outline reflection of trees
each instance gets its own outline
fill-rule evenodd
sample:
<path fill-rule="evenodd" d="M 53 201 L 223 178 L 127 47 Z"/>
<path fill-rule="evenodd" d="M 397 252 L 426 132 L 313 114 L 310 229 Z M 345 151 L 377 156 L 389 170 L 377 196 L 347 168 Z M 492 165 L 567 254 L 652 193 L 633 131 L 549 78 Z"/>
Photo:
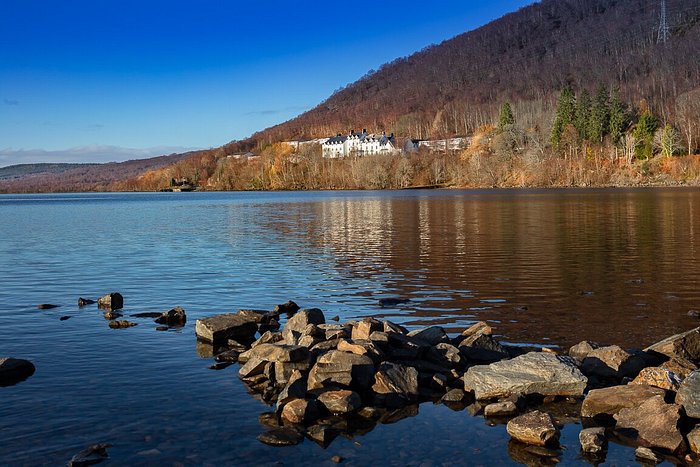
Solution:
<path fill-rule="evenodd" d="M 687 190 L 650 191 L 544 192 L 451 192 L 383 194 L 374 196 L 334 196 L 315 198 L 313 202 L 284 206 L 284 220 L 263 221 L 263 229 L 273 229 L 281 242 L 291 241 L 307 255 L 327 254 L 348 281 L 372 279 L 374 291 L 413 297 L 415 302 L 404 311 L 420 321 L 446 325 L 455 329 L 476 318 L 496 321 L 496 329 L 509 339 L 541 342 L 544 337 L 566 345 L 585 338 L 628 345 L 640 345 L 693 325 L 685 315 L 690 308 L 700 306 L 696 284 L 700 282 L 700 257 L 695 233 L 698 193 Z M 369 294 L 365 284 L 353 293 L 365 296 Z M 528 306 L 527 312 L 514 310 L 520 306 Z"/>

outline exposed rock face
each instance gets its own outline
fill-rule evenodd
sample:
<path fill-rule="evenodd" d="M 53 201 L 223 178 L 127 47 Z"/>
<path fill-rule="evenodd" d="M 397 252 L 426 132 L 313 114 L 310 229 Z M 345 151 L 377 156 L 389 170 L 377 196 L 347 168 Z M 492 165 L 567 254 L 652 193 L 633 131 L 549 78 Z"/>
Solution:
<path fill-rule="evenodd" d="M 258 358 L 267 362 L 296 363 L 309 361 L 311 357 L 311 353 L 306 347 L 300 346 L 277 343 L 266 343 L 254 347 L 245 353 L 245 357 L 246 361 L 254 358 Z"/>
<path fill-rule="evenodd" d="M 327 391 L 318 396 L 317 400 L 321 404 L 332 414 L 343 414 L 355 411 L 363 405 L 360 397 L 356 392 L 348 390 L 337 390 L 335 391 Z"/>
<path fill-rule="evenodd" d="M 170 310 L 165 312 L 159 317 L 154 321 L 157 323 L 166 325 L 171 326 L 184 326 L 186 322 L 186 315 L 185 310 L 178 306 Z"/>
<path fill-rule="evenodd" d="M 511 416 L 518 413 L 518 409 L 516 405 L 513 401 L 504 401 L 506 402 L 495 403 L 487 405 L 484 409 L 484 417 L 506 417 Z"/>
<path fill-rule="evenodd" d="M 352 328 L 351 336 L 352 340 L 369 340 L 372 333 L 376 331 L 384 331 L 384 324 L 377 320 L 372 318 L 365 318 L 365 319 L 355 324 Z"/>
<path fill-rule="evenodd" d="M 313 335 L 313 331 L 307 330 L 308 326 L 312 324 L 316 326 L 325 324 L 325 318 L 321 310 L 316 308 L 304 309 L 299 311 L 289 319 L 284 328 L 283 333 L 283 337 L 288 344 L 297 344 L 299 339 L 303 335 Z"/>
<path fill-rule="evenodd" d="M 430 345 L 434 346 L 440 343 L 445 343 L 449 342 L 449 338 L 447 334 L 443 328 L 439 326 L 431 326 L 431 327 L 409 332 L 408 336 L 417 338 L 424 341 Z"/>
<path fill-rule="evenodd" d="M 579 434 L 579 439 L 581 446 L 583 452 L 588 453 L 597 454 L 606 450 L 608 442 L 604 428 L 600 427 L 595 427 L 593 428 L 587 428 L 582 430 Z"/>
<path fill-rule="evenodd" d="M 547 413 L 537 411 L 533 411 L 510 420 L 507 425 L 507 433 L 514 439 L 526 444 L 538 446 L 558 446 L 560 433 L 551 416 Z"/>
<path fill-rule="evenodd" d="M 462 352 L 469 360 L 477 362 L 495 362 L 509 357 L 507 350 L 497 341 L 490 335 L 482 333 L 477 333 L 464 339 L 460 342 L 459 347 Z"/>
<path fill-rule="evenodd" d="M 689 375 L 682 383 L 679 388 L 677 401 L 683 406 L 687 415 L 693 418 L 700 418 L 700 370 L 696 370 Z"/>
<path fill-rule="evenodd" d="M 594 350 L 600 347 L 600 345 L 594 342 L 588 341 L 583 341 L 575 345 L 570 348 L 568 353 L 571 357 L 575 358 L 580 361 L 582 361 Z"/>
<path fill-rule="evenodd" d="M 692 372 L 698 369 L 697 365 L 690 361 L 685 359 L 673 358 L 659 365 L 659 367 L 670 371 L 680 378 L 681 381 L 688 377 Z"/>
<path fill-rule="evenodd" d="M 617 421 L 616 430 L 633 438 L 637 438 L 651 447 L 666 449 L 671 452 L 678 452 L 684 445 L 684 439 L 678 428 L 681 406 L 674 404 L 666 404 L 663 396 L 659 395 L 650 398 L 639 406 L 621 409 L 615 417 Z"/>
<path fill-rule="evenodd" d="M 638 375 L 630 384 L 639 384 L 652 386 L 667 390 L 678 391 L 682 380 L 674 373 L 666 369 L 659 367 L 649 367 L 643 369 Z"/>
<path fill-rule="evenodd" d="M 295 399 L 284 405 L 281 414 L 282 419 L 293 424 L 299 424 L 311 422 L 317 419 L 319 415 L 318 404 L 315 400 Z"/>
<path fill-rule="evenodd" d="M 594 376 L 605 379 L 620 379 L 623 377 L 629 377 L 633 378 L 638 374 L 640 370 L 646 366 L 646 362 L 639 357 L 629 353 L 618 346 L 614 345 L 591 350 L 583 360 L 581 367 L 582 373 L 589 377 Z"/>
<path fill-rule="evenodd" d="M 603 415 L 612 416 L 616 414 L 624 408 L 637 407 L 647 400 L 655 396 L 665 396 L 665 391 L 659 388 L 645 385 L 622 385 L 590 391 L 583 402 L 581 412 L 581 416 L 585 418 L 593 418 Z"/>
<path fill-rule="evenodd" d="M 35 373 L 35 366 L 28 360 L 5 357 L 6 358 L 0 358 L 0 387 L 13 385 L 26 379 Z"/>
<path fill-rule="evenodd" d="M 256 438 L 260 441 L 265 444 L 272 446 L 287 446 L 299 444 L 304 438 L 303 434 L 299 431 L 292 428 L 284 427 L 282 428 L 277 428 L 261 434 Z"/>
<path fill-rule="evenodd" d="M 353 387 L 364 388 L 370 386 L 374 372 L 374 363 L 369 357 L 357 355 L 351 353 L 335 350 L 331 350 L 319 357 L 316 363 L 312 368 L 309 374 L 308 381 L 308 390 L 318 389 L 330 384 L 334 384 L 346 387 Z"/>
<path fill-rule="evenodd" d="M 700 327 L 695 329 L 669 337 L 647 348 L 646 351 L 661 354 L 671 358 L 680 358 L 689 360 L 696 364 L 700 362 Z"/>
<path fill-rule="evenodd" d="M 244 317 L 239 315 L 229 313 L 215 316 L 196 321 L 195 330 L 198 339 L 211 343 L 215 345 L 224 343 L 229 339 L 244 340 L 252 340 L 257 331 L 257 324 L 253 321 L 248 320 Z"/>
<path fill-rule="evenodd" d="M 545 396 L 578 396 L 582 395 L 587 383 L 587 379 L 578 369 L 570 357 L 562 357 L 549 353 L 533 352 L 505 361 L 470 368 L 464 376 L 465 391 L 474 391 L 477 400 L 483 400 L 495 398 L 503 398 L 513 395 L 539 394 Z"/>
<path fill-rule="evenodd" d="M 123 300 L 123 296 L 119 293 L 114 292 L 99 298 L 97 302 L 100 308 L 115 310 L 122 309 L 124 304 Z"/>
<path fill-rule="evenodd" d="M 111 444 L 97 444 L 90 446 L 73 456 L 69 463 L 69 467 L 83 467 L 93 465 L 101 462 L 109 457 L 106 449 L 113 447 Z"/>
<path fill-rule="evenodd" d="M 97 303 L 94 300 L 88 299 L 81 297 L 79 297 L 78 301 L 78 305 L 79 307 L 83 307 L 89 305 Z"/>
<path fill-rule="evenodd" d="M 380 361 L 384 356 L 384 353 L 370 340 L 358 341 L 343 339 L 338 342 L 337 349 L 341 351 L 349 352 L 354 354 L 367 356 L 376 362 Z"/>

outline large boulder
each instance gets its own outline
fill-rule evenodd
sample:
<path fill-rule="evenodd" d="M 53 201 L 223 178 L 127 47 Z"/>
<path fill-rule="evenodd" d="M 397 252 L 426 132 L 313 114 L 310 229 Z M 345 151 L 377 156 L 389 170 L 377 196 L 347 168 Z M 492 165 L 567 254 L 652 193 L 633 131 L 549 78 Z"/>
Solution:
<path fill-rule="evenodd" d="M 459 348 L 468 360 L 475 362 L 489 363 L 509 358 L 509 354 L 503 345 L 502 345 L 489 334 L 481 333 L 477 333 L 462 340 L 459 344 Z"/>
<path fill-rule="evenodd" d="M 292 315 L 297 312 L 301 308 L 294 302 L 290 300 L 283 304 L 277 305 L 274 308 L 273 313 L 278 314 L 283 314 Z"/>
<path fill-rule="evenodd" d="M 360 397 L 356 392 L 349 390 L 335 390 L 324 392 L 318 396 L 317 400 L 322 405 L 332 414 L 344 414 L 352 412 L 358 409 L 363 405 Z"/>
<path fill-rule="evenodd" d="M 534 411 L 511 419 L 507 425 L 507 432 L 512 438 L 522 443 L 530 445 L 556 447 L 559 443 L 560 432 L 551 416 L 547 413 L 538 411 Z"/>
<path fill-rule="evenodd" d="M 289 344 L 297 344 L 299 339 L 303 335 L 313 335 L 307 328 L 310 325 L 318 326 L 319 325 L 325 324 L 325 317 L 322 310 L 315 308 L 300 310 L 289 319 L 283 329 L 283 334 L 285 341 Z"/>
<path fill-rule="evenodd" d="M 684 446 L 684 439 L 678 428 L 681 417 L 681 407 L 676 404 L 667 404 L 661 394 L 650 398 L 640 405 L 622 409 L 614 416 L 617 421 L 616 430 L 622 434 L 638 440 L 651 447 L 661 448 L 673 452 L 679 452 Z"/>
<path fill-rule="evenodd" d="M 696 364 L 700 363 L 700 327 L 689 331 L 669 337 L 645 349 L 648 352 L 660 354 L 670 358 L 680 358 L 689 360 Z"/>
<path fill-rule="evenodd" d="M 327 385 L 338 385 L 346 387 L 352 387 L 365 388 L 370 385 L 374 374 L 374 363 L 369 357 L 354 354 L 337 350 L 331 350 L 320 356 L 315 364 L 309 373 L 308 382 L 308 389 L 310 390 L 322 388 Z"/>
<path fill-rule="evenodd" d="M 661 367 L 649 367 L 643 369 L 634 380 L 629 383 L 632 384 L 639 384 L 652 386 L 667 390 L 676 391 L 679 389 L 682 380 L 673 372 Z"/>
<path fill-rule="evenodd" d="M 352 328 L 351 335 L 352 340 L 370 340 L 370 335 L 374 332 L 381 331 L 385 331 L 385 324 L 373 318 L 366 318 L 354 324 Z"/>
<path fill-rule="evenodd" d="M 604 380 L 607 379 L 619 380 L 624 377 L 628 377 L 632 378 L 636 377 L 640 370 L 646 366 L 646 362 L 641 356 L 630 353 L 615 345 L 599 348 L 591 350 L 582 361 L 581 370 L 587 377 L 596 377 Z"/>
<path fill-rule="evenodd" d="M 6 357 L 7 358 L 0 358 L 0 387 L 13 385 L 26 379 L 35 373 L 35 366 L 30 361 L 22 359 L 18 359 Z"/>
<path fill-rule="evenodd" d="M 375 377 L 375 381 L 372 388 L 375 393 L 382 396 L 395 396 L 407 400 L 415 399 L 419 393 L 418 371 L 413 367 L 401 365 L 389 362 L 385 362 L 380 365 Z"/>
<path fill-rule="evenodd" d="M 196 321 L 195 330 L 198 339 L 211 343 L 215 345 L 225 343 L 230 339 L 245 341 L 252 341 L 258 329 L 256 323 L 242 316 L 236 314 L 228 313 L 207 318 Z"/>
<path fill-rule="evenodd" d="M 579 434 L 579 439 L 583 453 L 599 454 L 607 449 L 608 441 L 606 434 L 605 428 L 600 427 L 584 428 Z"/>
<path fill-rule="evenodd" d="M 545 396 L 581 396 L 587 385 L 587 378 L 580 372 L 571 358 L 559 356 L 549 353 L 532 352 L 512 359 L 470 368 L 464 376 L 465 391 L 474 391 L 475 397 L 479 400 L 508 397 L 514 395 L 539 394 Z"/>
<path fill-rule="evenodd" d="M 311 422 L 317 419 L 319 415 L 318 403 L 314 400 L 298 399 L 294 399 L 289 402 L 282 408 L 281 417 L 284 421 L 294 424 L 302 424 Z"/>
<path fill-rule="evenodd" d="M 290 345 L 278 343 L 264 343 L 256 346 L 245 352 L 245 361 L 256 357 L 262 360 L 269 362 L 296 363 L 310 361 L 311 354 L 308 348 L 301 346 Z"/>
<path fill-rule="evenodd" d="M 123 297 L 120 293 L 114 292 L 99 298 L 97 302 L 100 308 L 115 310 L 122 309 L 124 304 Z"/>
<path fill-rule="evenodd" d="M 437 326 L 432 326 L 425 328 L 409 332 L 408 336 L 417 338 L 424 341 L 429 344 L 433 346 L 437 345 L 439 343 L 449 342 L 449 338 L 443 327 Z"/>
<path fill-rule="evenodd" d="M 604 416 L 607 418 L 616 414 L 624 408 L 637 407 L 647 400 L 655 396 L 664 396 L 666 392 L 662 389 L 646 385 L 628 385 L 616 386 L 600 389 L 590 390 L 583 402 L 581 410 L 581 416 L 585 418 L 593 418 Z"/>
<path fill-rule="evenodd" d="M 686 414 L 690 417 L 700 419 L 700 370 L 696 370 L 689 375 L 682 383 L 679 388 L 677 401 L 684 407 Z"/>
<path fill-rule="evenodd" d="M 568 352 L 568 355 L 580 361 L 584 359 L 594 350 L 600 347 L 600 345 L 594 342 L 588 341 L 583 341 L 571 347 Z"/>

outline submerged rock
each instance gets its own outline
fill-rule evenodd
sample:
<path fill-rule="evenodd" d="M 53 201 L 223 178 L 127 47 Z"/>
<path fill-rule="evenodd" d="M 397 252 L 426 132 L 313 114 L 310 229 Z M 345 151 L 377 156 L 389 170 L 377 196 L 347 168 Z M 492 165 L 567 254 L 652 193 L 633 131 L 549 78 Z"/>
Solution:
<path fill-rule="evenodd" d="M 68 464 L 71 467 L 83 467 L 97 464 L 103 461 L 109 457 L 107 451 L 107 449 L 112 447 L 112 444 L 98 444 L 92 445 L 74 455 Z"/>
<path fill-rule="evenodd" d="M 663 457 L 658 454 L 651 449 L 644 447 L 638 447 L 635 451 L 635 457 L 636 459 L 655 464 L 657 464 L 663 461 Z"/>
<path fill-rule="evenodd" d="M 109 327 L 113 329 L 122 329 L 137 326 L 137 323 L 130 322 L 126 320 L 114 320 L 109 322 Z"/>
<path fill-rule="evenodd" d="M 174 308 L 161 314 L 161 316 L 154 320 L 156 323 L 171 326 L 184 326 L 186 322 L 186 315 L 185 310 L 178 306 Z"/>
<path fill-rule="evenodd" d="M 100 308 L 115 310 L 122 309 L 124 304 L 123 297 L 120 293 L 114 292 L 99 298 L 97 302 Z"/>
<path fill-rule="evenodd" d="M 537 411 L 533 411 L 510 420 L 507 425 L 507 433 L 514 439 L 523 443 L 531 445 L 556 447 L 559 443 L 560 432 L 551 416 L 547 413 Z"/>
<path fill-rule="evenodd" d="M 154 312 L 145 312 L 141 313 L 132 314 L 129 316 L 136 318 L 160 318 L 163 314 L 164 313 Z"/>
<path fill-rule="evenodd" d="M 36 308 L 44 310 L 49 309 L 53 309 L 59 307 L 59 305 L 49 304 L 40 304 L 36 306 L 38 307 Z"/>
<path fill-rule="evenodd" d="M 256 438 L 263 443 L 272 446 L 287 446 L 299 444 L 304 438 L 303 434 L 294 428 L 284 427 L 271 430 L 261 434 Z"/>
<path fill-rule="evenodd" d="M 469 369 L 464 376 L 465 391 L 474 391 L 477 400 L 482 400 L 508 397 L 512 395 L 518 395 L 539 394 L 545 396 L 581 396 L 587 384 L 587 379 L 578 369 L 570 357 L 563 357 L 548 353 L 532 352 L 515 358 L 487 365 L 475 366 Z"/>
<path fill-rule="evenodd" d="M 195 330 L 198 339 L 214 344 L 224 344 L 228 339 L 245 340 L 252 341 L 257 331 L 257 324 L 253 321 L 248 320 L 242 316 L 230 313 L 207 318 L 196 321 Z"/>
<path fill-rule="evenodd" d="M 397 305 L 409 303 L 411 299 L 405 298 L 382 298 L 378 300 L 378 304 L 382 307 L 392 307 Z"/>
<path fill-rule="evenodd" d="M 0 358 L 0 386 L 10 386 L 25 380 L 34 374 L 35 370 L 33 363 L 27 360 L 6 357 L 4 358 Z"/>
<path fill-rule="evenodd" d="M 97 303 L 94 300 L 88 299 L 81 297 L 79 297 L 78 301 L 78 305 L 79 307 L 83 307 L 89 305 Z"/>
<path fill-rule="evenodd" d="M 624 408 L 637 407 L 647 400 L 655 396 L 664 396 L 666 392 L 662 389 L 646 385 L 629 385 L 615 386 L 607 388 L 590 390 L 583 402 L 581 410 L 581 416 L 585 418 L 593 418 L 601 416 L 612 416 L 616 414 Z"/>
<path fill-rule="evenodd" d="M 662 394 L 650 398 L 641 405 L 622 409 L 614 416 L 617 421 L 616 430 L 623 434 L 632 438 L 636 438 L 650 446 L 665 449 L 671 452 L 679 452 L 684 445 L 683 435 L 678 431 L 678 425 L 681 418 L 679 405 L 666 403 Z"/>
<path fill-rule="evenodd" d="M 608 440 L 606 436 L 605 428 L 599 427 L 592 428 L 587 428 L 582 430 L 579 434 L 579 439 L 581 446 L 583 452 L 595 454 L 601 453 L 607 449 Z"/>
<path fill-rule="evenodd" d="M 506 417 L 514 415 L 518 413 L 518 409 L 516 405 L 513 401 L 504 401 L 506 402 L 494 403 L 490 404 L 484 407 L 484 417 Z"/>

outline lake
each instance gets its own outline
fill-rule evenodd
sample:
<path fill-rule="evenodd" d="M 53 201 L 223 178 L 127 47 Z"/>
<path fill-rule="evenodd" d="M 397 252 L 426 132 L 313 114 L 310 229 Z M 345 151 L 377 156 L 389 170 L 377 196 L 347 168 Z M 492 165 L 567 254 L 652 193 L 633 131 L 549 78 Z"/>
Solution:
<path fill-rule="evenodd" d="M 318 307 L 343 321 L 370 316 L 389 319 L 412 329 L 436 324 L 455 334 L 479 320 L 488 321 L 500 341 L 564 349 L 584 339 L 638 348 L 700 324 L 687 312 L 700 309 L 700 191 L 696 189 L 605 189 L 597 190 L 510 190 L 351 192 L 1 195 L 0 205 L 0 355 L 32 360 L 38 370 L 27 381 L 0 389 L 0 465 L 64 464 L 89 443 L 113 443 L 106 465 L 331 465 L 331 456 L 342 455 L 345 465 L 488 465 L 514 463 L 520 458 L 502 426 L 429 402 L 335 441 L 326 450 L 308 440 L 294 447 L 274 448 L 261 444 L 255 437 L 265 430 L 257 416 L 272 409 L 248 394 L 237 374 L 237 365 L 216 372 L 208 368 L 214 361 L 196 348 L 194 320 L 243 308 L 269 309 L 292 298 L 303 307 Z M 129 329 L 110 329 L 97 307 L 77 308 L 78 296 L 95 299 L 114 290 L 125 297 L 124 316 L 140 325 Z M 135 313 L 164 311 L 179 305 L 187 311 L 188 323 L 183 329 L 159 332 L 151 319 L 129 318 Z M 564 427 L 562 463 L 583 463 L 578 449 L 578 424 Z M 607 457 L 612 464 L 634 463 L 634 449 L 612 444 Z M 409 298 L 409 302 L 390 309 L 378 306 L 379 298 Z M 53 310 L 36 309 L 41 302 L 61 305 Z"/>

